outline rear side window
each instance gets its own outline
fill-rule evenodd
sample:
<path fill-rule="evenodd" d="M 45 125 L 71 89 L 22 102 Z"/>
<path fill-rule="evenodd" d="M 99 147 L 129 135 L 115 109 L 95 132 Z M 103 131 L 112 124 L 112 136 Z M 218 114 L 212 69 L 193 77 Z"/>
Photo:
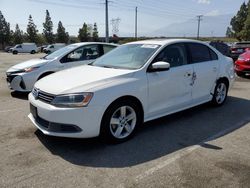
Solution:
<path fill-rule="evenodd" d="M 218 60 L 218 56 L 213 50 L 209 48 L 211 59 L 212 60 Z"/>
<path fill-rule="evenodd" d="M 188 45 L 191 57 L 191 63 L 197 63 L 204 62 L 212 60 L 210 56 L 210 49 L 206 46 L 202 44 L 194 43 L 189 43 Z"/>
<path fill-rule="evenodd" d="M 116 46 L 107 45 L 103 45 L 103 49 L 104 53 L 105 54 L 114 49 Z"/>

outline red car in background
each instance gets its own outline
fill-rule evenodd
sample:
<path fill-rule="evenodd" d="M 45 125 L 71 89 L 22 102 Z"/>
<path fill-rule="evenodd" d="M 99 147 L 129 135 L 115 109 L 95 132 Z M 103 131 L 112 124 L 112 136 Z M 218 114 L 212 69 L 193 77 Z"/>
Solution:
<path fill-rule="evenodd" d="M 249 75 L 250 73 L 250 50 L 246 50 L 246 52 L 240 55 L 236 61 L 235 62 L 235 70 L 237 75 L 240 76 L 246 76 L 244 75 L 248 73 Z"/>

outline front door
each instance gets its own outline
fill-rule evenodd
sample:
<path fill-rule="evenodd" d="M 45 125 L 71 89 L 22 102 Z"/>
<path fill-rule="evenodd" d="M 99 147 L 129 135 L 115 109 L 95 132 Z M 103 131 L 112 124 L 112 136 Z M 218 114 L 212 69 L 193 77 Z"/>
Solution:
<path fill-rule="evenodd" d="M 88 64 L 92 62 L 97 58 L 98 58 L 100 54 L 98 45 L 96 44 L 92 45 L 89 45 L 81 47 L 71 52 L 61 59 L 61 64 L 63 69 L 65 69 L 77 66 Z"/>
<path fill-rule="evenodd" d="M 159 116 L 174 112 L 186 107 L 191 104 L 192 98 L 191 91 L 192 93 L 192 85 L 193 65 L 189 64 L 188 63 L 186 49 L 184 44 L 179 43 L 177 44 L 169 45 L 159 53 L 153 62 L 164 61 L 170 63 L 170 69 L 166 71 L 147 73 L 148 83 L 148 101 L 147 118 Z"/>

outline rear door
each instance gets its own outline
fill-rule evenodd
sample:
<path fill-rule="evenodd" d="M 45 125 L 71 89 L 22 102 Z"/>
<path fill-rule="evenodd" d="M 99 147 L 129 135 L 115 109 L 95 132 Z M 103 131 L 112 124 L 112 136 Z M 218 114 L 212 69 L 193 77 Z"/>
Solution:
<path fill-rule="evenodd" d="M 197 43 L 189 43 L 187 44 L 188 48 L 190 57 L 190 63 L 193 64 L 194 70 L 193 76 L 192 77 L 193 81 L 192 86 L 193 84 L 192 93 L 192 98 L 194 103 L 198 103 L 202 102 L 207 101 L 211 98 L 211 94 L 213 91 L 218 74 L 219 70 L 218 56 L 217 55 L 214 51 L 207 46 L 203 44 Z"/>

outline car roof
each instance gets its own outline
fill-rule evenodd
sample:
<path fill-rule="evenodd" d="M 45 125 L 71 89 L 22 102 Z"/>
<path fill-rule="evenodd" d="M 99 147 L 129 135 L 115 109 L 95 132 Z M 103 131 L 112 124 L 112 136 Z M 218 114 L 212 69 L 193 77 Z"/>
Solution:
<path fill-rule="evenodd" d="M 78 43 L 73 43 L 69 45 L 72 45 L 79 46 L 93 44 L 102 44 L 106 45 L 119 46 L 118 44 L 111 43 L 97 42 L 82 42 Z"/>
<path fill-rule="evenodd" d="M 145 40 L 133 42 L 127 43 L 128 44 L 150 44 L 161 45 L 165 45 L 178 42 L 193 42 L 198 43 L 205 44 L 204 42 L 196 40 L 188 39 L 152 39 L 150 40 Z"/>

